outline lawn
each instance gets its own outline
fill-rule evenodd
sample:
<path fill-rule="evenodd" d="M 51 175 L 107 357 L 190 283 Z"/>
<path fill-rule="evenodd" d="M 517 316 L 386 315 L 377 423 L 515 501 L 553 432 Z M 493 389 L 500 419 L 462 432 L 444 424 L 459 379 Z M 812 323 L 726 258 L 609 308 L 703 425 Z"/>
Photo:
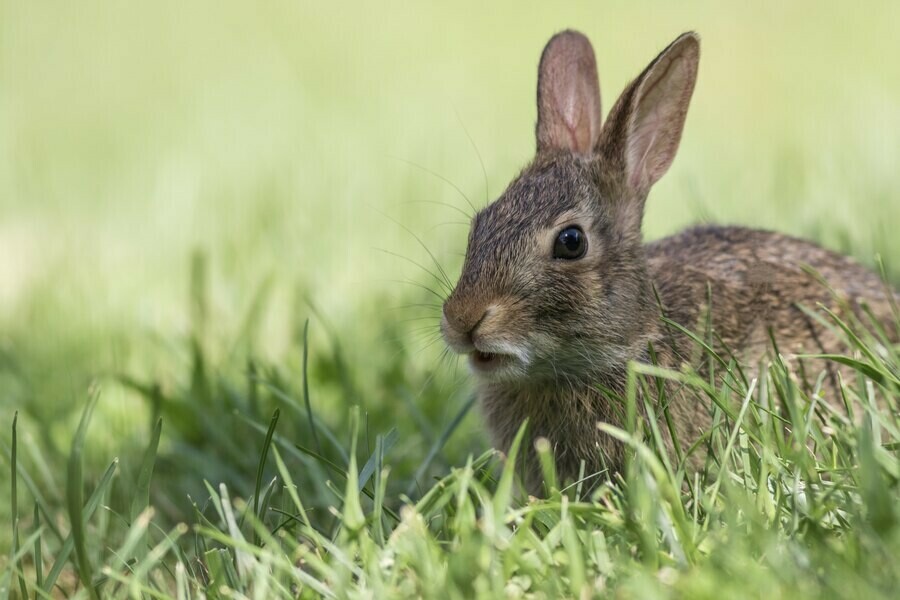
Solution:
<path fill-rule="evenodd" d="M 436 328 L 441 285 L 426 272 L 436 259 L 454 279 L 459 273 L 469 213 L 495 197 L 534 153 L 535 70 L 543 43 L 557 30 L 574 26 L 589 35 L 596 49 L 605 112 L 630 78 L 679 32 L 696 29 L 703 39 L 700 74 L 679 155 L 648 201 L 644 235 L 653 240 L 698 222 L 743 224 L 798 234 L 855 257 L 900 287 L 900 136 L 900 4 L 885 1 L 865 4 L 662 2 L 548 5 L 457 3 L 451 5 L 164 2 L 135 6 L 90 1 L 60 5 L 0 0 L 0 459 L 0 524 L 0 596 L 157 597 L 591 597 L 891 597 L 900 581 L 899 353 L 868 324 L 851 323 L 857 378 L 844 382 L 858 419 L 814 418 L 820 405 L 794 386 L 777 359 L 757 381 L 720 357 L 707 356 L 721 377 L 710 382 L 690 372 L 635 371 L 635 387 L 674 377 L 697 391 L 699 404 L 717 417 L 705 470 L 697 474 L 662 458 L 653 428 L 613 432 L 635 450 L 628 470 L 600 486 L 561 484 L 548 471 L 546 499 L 524 498 L 516 484 L 515 457 L 491 452 L 463 362 L 445 356 Z M 787 438 L 773 423 L 788 422 Z"/>

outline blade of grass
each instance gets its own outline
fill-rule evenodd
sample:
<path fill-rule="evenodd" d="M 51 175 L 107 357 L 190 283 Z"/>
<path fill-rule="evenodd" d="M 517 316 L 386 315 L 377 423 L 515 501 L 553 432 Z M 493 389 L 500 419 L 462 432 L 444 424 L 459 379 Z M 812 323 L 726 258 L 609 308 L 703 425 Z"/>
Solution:
<path fill-rule="evenodd" d="M 374 483 L 373 516 L 374 532 L 375 540 L 378 545 L 383 547 L 385 543 L 385 532 L 383 520 L 383 506 L 385 502 L 388 469 L 385 469 L 383 465 L 384 453 L 384 437 L 379 435 L 376 439 L 374 474 L 375 476 Z"/>
<path fill-rule="evenodd" d="M 21 464 L 19 464 L 16 469 L 17 476 L 21 478 L 29 492 L 35 499 L 46 519 L 45 524 L 47 528 L 58 540 L 63 541 L 63 536 L 56 524 L 52 522 L 54 512 L 42 493 L 40 489 Z M 12 459 L 11 448 L 3 444 L 4 455 L 12 466 Z"/>
<path fill-rule="evenodd" d="M 153 427 L 153 431 L 150 436 L 150 443 L 145 451 L 134 492 L 134 496 L 131 501 L 130 520 L 133 524 L 136 518 L 150 506 L 150 484 L 153 477 L 153 468 L 156 464 L 156 453 L 159 446 L 159 438 L 162 431 L 162 419 L 160 418 Z M 138 542 L 135 546 L 134 558 L 140 562 L 147 554 L 147 544 Z"/>
<path fill-rule="evenodd" d="M 144 454 L 139 472 L 134 494 L 130 509 L 130 518 L 132 522 L 150 505 L 150 488 L 162 427 L 161 417 L 156 423 L 152 432 L 150 442 Z M 136 559 L 141 560 L 146 554 L 146 545 L 141 543 L 136 546 Z"/>
<path fill-rule="evenodd" d="M 277 467 L 289 496 L 308 531 L 315 532 L 306 510 L 297 492 L 297 487 L 294 483 L 289 471 L 286 466 L 279 452 L 277 447 L 273 447 L 273 454 Z"/>
<path fill-rule="evenodd" d="M 42 539 L 42 535 L 36 535 L 34 545 L 33 558 L 35 573 L 35 586 L 37 591 L 43 587 L 43 560 Z M 41 531 L 40 511 L 37 503 L 35 503 L 33 517 L 33 529 L 35 533 Z"/>
<path fill-rule="evenodd" d="M 303 398 L 307 413 L 310 429 L 317 452 L 321 453 L 321 447 L 318 438 L 316 424 L 314 419 L 310 400 L 308 380 L 308 353 L 309 345 L 308 341 L 309 323 L 308 317 L 304 322 L 303 335 L 302 372 Z"/>
<path fill-rule="evenodd" d="M 99 596 L 93 584 L 93 570 L 87 550 L 85 523 L 83 512 L 83 452 L 88 425 L 99 396 L 99 390 L 95 387 L 91 392 L 87 405 L 84 410 L 73 441 L 68 462 L 66 494 L 68 513 L 71 525 L 75 551 L 77 568 L 79 578 L 93 600 L 99 600 Z"/>
<path fill-rule="evenodd" d="M 98 507 L 103 496 L 112 482 L 119 459 L 115 459 L 108 467 L 97 486 L 92 493 L 82 511 L 82 517 L 85 522 L 90 519 Z M 74 537 L 70 531 L 58 553 L 45 582 L 42 587 L 45 593 L 49 593 L 66 564 L 69 556 L 74 548 Z"/>
<path fill-rule="evenodd" d="M 32 532 L 20 545 L 18 552 L 11 554 L 8 561 L 0 572 L 0 597 L 4 598 L 8 598 L 11 591 L 14 591 L 11 587 L 9 583 L 13 575 L 23 579 L 26 574 L 22 568 L 17 566 L 13 568 L 13 565 L 24 564 L 24 560 L 31 550 L 30 550 L 43 533 L 43 528 Z M 36 589 L 35 596 L 41 595 L 40 591 Z M 27 599 L 27 595 L 22 597 Z"/>
<path fill-rule="evenodd" d="M 714 506 L 717 498 L 721 484 L 728 471 L 726 464 L 731 454 L 739 433 L 741 433 L 745 416 L 750 406 L 756 383 L 755 379 L 751 381 L 750 389 L 745 397 L 737 417 L 734 421 L 733 428 L 728 438 L 727 443 L 722 455 L 722 468 L 718 474 L 709 496 L 710 506 Z"/>
<path fill-rule="evenodd" d="M 260 507 L 262 488 L 262 483 L 269 450 L 272 444 L 274 432 L 278 422 L 280 414 L 280 409 L 276 408 L 271 418 L 270 423 L 265 436 L 257 468 L 253 499 L 253 513 L 260 519 L 264 518 L 260 511 Z M 259 539 L 254 531 L 253 540 L 253 544 L 259 544 Z M 240 526 L 243 526 L 244 518 L 242 514 Z"/>
<path fill-rule="evenodd" d="M 809 354 L 807 355 L 799 355 L 798 358 L 822 359 L 840 363 L 862 373 L 867 377 L 876 383 L 884 387 L 891 385 L 900 387 L 900 378 L 895 377 L 888 371 L 880 371 L 876 369 L 870 364 L 847 356 L 835 354 Z"/>
<path fill-rule="evenodd" d="M 496 523 L 500 523 L 505 513 L 510 506 L 512 495 L 515 472 L 515 466 L 519 450 L 527 429 L 528 423 L 527 418 L 521 424 L 507 454 L 501 476 L 493 498 L 493 506 Z"/>
<path fill-rule="evenodd" d="M 557 496 L 560 490 L 553 453 L 548 439 L 540 436 L 534 443 L 535 450 L 537 455 L 544 481 L 544 488 L 548 498 Z"/>
<path fill-rule="evenodd" d="M 337 438 L 323 422 L 314 415 L 309 414 L 315 424 L 316 430 L 321 432 L 325 438 L 339 454 L 345 463 L 350 461 L 346 451 Z M 302 410 L 296 400 L 275 385 L 264 380 L 259 381 L 274 395 L 276 399 L 281 400 L 295 412 L 299 412 Z"/>
<path fill-rule="evenodd" d="M 348 532 L 354 538 L 360 534 L 365 524 L 365 517 L 359 499 L 359 492 L 361 488 L 358 484 L 358 474 L 356 458 L 358 437 L 359 419 L 359 407 L 353 407 L 351 414 L 351 440 L 350 463 L 348 467 L 343 509 L 341 522 L 343 530 Z"/>
<path fill-rule="evenodd" d="M 419 466 L 406 492 L 406 496 L 412 496 L 418 482 L 427 471 L 435 458 L 452 434 L 475 403 L 478 398 L 473 394 L 465 403 L 455 417 L 447 426 L 431 447 L 423 463 Z"/>
<path fill-rule="evenodd" d="M 276 485 L 278 481 L 278 477 L 274 476 L 267 485 L 263 494 L 262 501 L 259 506 L 259 519 L 264 522 L 263 516 L 265 516 L 269 509 Z"/>
<path fill-rule="evenodd" d="M 259 461 L 256 475 L 254 499 L 254 513 L 261 519 L 259 511 L 261 490 L 263 477 L 268 454 L 272 443 L 272 439 L 280 416 L 280 409 L 276 408 L 272 416 L 269 427 L 266 433 Z"/>
<path fill-rule="evenodd" d="M 359 488 L 361 492 L 371 477 L 381 466 L 384 454 L 387 453 L 396 441 L 399 435 L 396 428 L 392 428 L 385 436 L 380 435 L 376 436 L 376 448 L 360 472 L 359 481 Z"/>
<path fill-rule="evenodd" d="M 16 556 L 18 552 L 19 541 L 18 534 L 18 504 L 17 475 L 17 427 L 18 411 L 15 411 L 12 423 L 11 454 L 11 513 L 12 535 L 12 558 L 11 563 L 12 569 L 16 571 L 21 594 L 23 599 L 27 598 L 27 587 L 22 573 L 18 568 Z"/>

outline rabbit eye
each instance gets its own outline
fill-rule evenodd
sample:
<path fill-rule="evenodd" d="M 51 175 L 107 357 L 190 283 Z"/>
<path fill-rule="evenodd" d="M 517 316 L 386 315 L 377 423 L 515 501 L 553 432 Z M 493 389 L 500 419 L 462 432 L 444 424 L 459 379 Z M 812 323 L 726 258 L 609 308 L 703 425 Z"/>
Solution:
<path fill-rule="evenodd" d="M 586 253 L 587 241 L 584 232 L 578 227 L 573 227 L 564 228 L 558 235 L 555 241 L 553 251 L 554 258 L 571 260 L 581 258 Z"/>

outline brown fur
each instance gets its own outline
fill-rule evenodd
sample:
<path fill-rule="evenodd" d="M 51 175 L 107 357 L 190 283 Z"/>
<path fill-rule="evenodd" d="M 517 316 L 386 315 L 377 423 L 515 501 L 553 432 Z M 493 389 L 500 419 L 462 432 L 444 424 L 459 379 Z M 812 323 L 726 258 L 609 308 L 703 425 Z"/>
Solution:
<path fill-rule="evenodd" d="M 589 472 L 622 467 L 623 447 L 597 429 L 598 421 L 622 426 L 624 410 L 601 389 L 622 393 L 628 361 L 649 361 L 652 346 L 661 365 L 675 367 L 692 360 L 695 343 L 660 320 L 660 313 L 689 329 L 700 331 L 707 316 L 721 352 L 734 352 L 745 365 L 753 366 L 770 351 L 769 330 L 773 332 L 784 355 L 845 352 L 838 338 L 800 308 L 815 309 L 820 303 L 840 311 L 839 298 L 856 312 L 864 301 L 896 340 L 899 335 L 889 307 L 893 292 L 874 274 L 848 258 L 802 240 L 770 232 L 731 227 L 699 227 L 647 245 L 642 242 L 641 221 L 647 192 L 674 160 L 697 72 L 699 41 L 692 33 L 679 37 L 625 90 L 598 136 L 593 118 L 569 119 L 565 115 L 590 114 L 600 106 L 599 90 L 592 84 L 594 57 L 586 37 L 566 31 L 550 41 L 541 59 L 537 156 L 496 201 L 477 214 L 473 221 L 461 278 L 445 304 L 441 330 L 451 347 L 462 354 L 479 351 L 501 357 L 500 369 L 482 373 L 477 386 L 488 425 L 498 446 L 507 449 L 524 418 L 529 418 L 531 436 L 549 439 L 562 477 L 573 478 L 584 460 Z M 710 409 L 694 397 L 677 394 L 669 408 L 681 443 L 691 444 L 710 426 Z M 579 225 L 588 238 L 587 253 L 578 260 L 553 259 L 551 250 L 557 232 L 571 225 Z M 832 396 L 837 379 L 832 365 L 816 360 L 801 365 L 813 378 L 825 369 Z M 818 272 L 837 293 L 837 298 L 805 270 L 807 266 Z M 536 462 L 529 454 L 530 488 L 538 483 Z M 584 139 L 597 139 L 591 153 L 583 153 Z"/>

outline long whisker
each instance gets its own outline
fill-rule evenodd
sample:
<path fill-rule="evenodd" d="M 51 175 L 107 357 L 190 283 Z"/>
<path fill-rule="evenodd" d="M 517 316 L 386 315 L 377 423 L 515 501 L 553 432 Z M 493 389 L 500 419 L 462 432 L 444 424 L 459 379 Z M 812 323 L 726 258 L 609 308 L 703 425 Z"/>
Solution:
<path fill-rule="evenodd" d="M 448 293 L 452 292 L 452 287 L 448 287 L 447 282 L 430 270 L 411 258 L 407 257 L 395 252 L 380 248 L 372 248 L 383 253 L 406 261 L 416 266 L 436 280 L 441 286 L 445 288 Z"/>
<path fill-rule="evenodd" d="M 420 288 L 432 294 L 439 299 L 442 304 L 446 299 L 445 297 L 440 295 L 439 293 L 425 285 L 414 281 L 406 280 L 384 280 L 393 283 L 399 283 L 409 285 Z"/>
<path fill-rule="evenodd" d="M 428 342 L 429 344 L 433 343 L 442 337 L 438 328 L 430 327 L 436 330 L 430 335 L 423 335 L 423 331 L 415 332 L 411 335 L 407 331 L 407 334 L 395 337 L 385 339 L 385 344 L 393 346 L 395 343 L 398 347 L 391 357 L 393 360 L 403 352 L 412 350 L 411 345 L 419 346 L 422 343 Z M 449 347 L 445 347 L 441 354 L 449 351 Z M 414 352 L 421 352 L 418 348 Z"/>
<path fill-rule="evenodd" d="M 452 361 L 454 362 L 453 375 L 450 381 L 446 384 L 442 386 L 441 391 L 448 390 L 448 388 L 451 393 L 460 387 L 460 385 L 464 378 L 459 376 L 457 368 L 458 365 L 459 355 L 451 354 L 449 347 L 445 347 L 440 356 L 436 370 L 442 366 L 442 363 L 448 363 Z"/>
<path fill-rule="evenodd" d="M 406 323 L 411 322 L 428 320 L 435 321 L 440 321 L 442 317 L 435 315 L 427 315 L 425 316 L 412 317 L 404 319 L 401 319 L 397 322 L 402 323 Z"/>
<path fill-rule="evenodd" d="M 445 177 L 421 165 L 399 157 L 389 156 L 389 158 L 402 162 L 419 169 L 427 173 L 449 185 L 463 198 L 472 210 L 474 215 L 477 211 L 477 210 L 468 197 L 457 185 Z"/>
<path fill-rule="evenodd" d="M 424 243 L 419 236 L 410 229 L 395 219 L 394 219 L 385 213 L 377 209 L 374 209 L 379 212 L 386 218 L 390 220 L 407 232 L 416 240 L 429 256 L 437 268 L 439 273 L 443 276 L 444 280 L 451 290 L 453 289 L 453 284 L 446 272 L 429 248 Z"/>
<path fill-rule="evenodd" d="M 464 123 L 457 109 L 453 109 L 464 132 L 476 154 L 483 174 L 485 191 L 485 203 L 486 205 L 489 201 L 490 196 L 489 191 L 488 178 L 482 157 L 474 141 Z"/>
<path fill-rule="evenodd" d="M 430 342 L 420 349 L 420 352 L 423 352 L 439 341 L 443 339 L 441 335 L 438 333 L 439 334 L 434 337 L 434 339 L 430 341 Z"/>
<path fill-rule="evenodd" d="M 436 369 L 441 368 L 444 363 L 448 363 L 451 358 L 450 349 L 446 345 L 439 355 L 436 364 Z"/>
<path fill-rule="evenodd" d="M 439 227 L 451 225 L 462 226 L 468 227 L 471 224 L 457 221 L 449 221 L 447 222 L 438 223 L 427 230 L 429 232 L 433 231 Z"/>
<path fill-rule="evenodd" d="M 431 327 L 429 328 L 421 328 L 415 331 L 408 332 L 407 337 L 412 338 L 413 341 L 417 343 L 434 341 L 442 339 L 442 335 L 439 329 L 435 327 Z"/>
<path fill-rule="evenodd" d="M 443 306 L 439 304 L 427 303 L 412 303 L 408 304 L 386 307 L 386 310 L 405 310 L 413 308 L 427 308 L 433 310 L 441 310 Z"/>
<path fill-rule="evenodd" d="M 397 355 L 404 349 L 413 351 L 418 353 L 423 351 L 432 344 L 442 339 L 440 332 L 436 332 L 429 334 L 426 332 L 418 332 L 411 335 L 405 335 L 396 337 L 386 338 L 384 342 L 391 345 L 396 344 L 400 346 L 402 350 L 398 350 Z M 419 344 L 428 344 L 422 347 Z"/>
<path fill-rule="evenodd" d="M 425 331 L 435 331 L 440 334 L 440 330 L 434 325 L 436 324 L 432 324 L 424 327 L 412 328 L 409 333 L 414 334 L 419 333 Z"/>
<path fill-rule="evenodd" d="M 468 227 L 471 223 L 466 223 L 462 221 L 444 221 L 443 223 L 439 223 L 428 228 L 428 231 L 433 231 L 439 227 L 445 227 L 448 225 L 456 225 L 460 227 Z"/>
<path fill-rule="evenodd" d="M 474 216 L 456 206 L 449 203 L 432 200 L 411 200 L 402 203 L 405 204 L 432 204 L 444 206 L 452 209 L 458 212 L 462 215 L 469 219 L 470 219 Z"/>

